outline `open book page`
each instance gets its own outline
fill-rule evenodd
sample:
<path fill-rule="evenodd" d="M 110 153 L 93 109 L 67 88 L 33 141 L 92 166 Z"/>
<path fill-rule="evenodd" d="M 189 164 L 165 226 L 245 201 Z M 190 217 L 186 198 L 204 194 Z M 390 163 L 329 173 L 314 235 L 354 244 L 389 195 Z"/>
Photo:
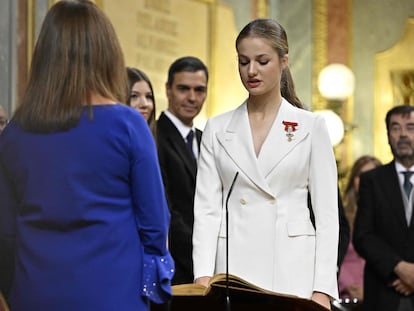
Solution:
<path fill-rule="evenodd" d="M 234 287 L 243 289 L 247 289 L 259 292 L 265 293 L 274 294 L 274 292 L 261 288 L 241 278 L 231 274 L 230 275 L 229 273 L 228 278 L 229 287 Z M 227 282 L 226 275 L 225 273 L 219 273 L 221 274 L 217 274 L 211 278 L 209 284 L 214 286 L 216 285 L 221 286 L 225 286 Z"/>
<path fill-rule="evenodd" d="M 292 310 L 293 306 L 298 307 L 293 310 L 312 310 L 317 311 L 328 310 L 315 302 L 307 299 L 292 295 L 284 294 L 279 293 L 264 289 L 246 281 L 239 277 L 230 274 L 228 280 L 229 288 L 233 297 L 235 295 L 240 298 L 241 296 L 248 297 L 257 301 L 261 300 L 276 303 L 280 305 L 286 306 L 286 310 Z M 211 278 L 208 286 L 207 287 L 197 284 L 181 284 L 172 286 L 173 296 L 177 297 L 201 296 L 205 297 L 215 296 L 219 293 L 224 294 L 225 292 L 227 282 L 226 279 L 226 274 L 222 273 L 223 274 L 217 274 Z"/>
<path fill-rule="evenodd" d="M 204 285 L 189 283 L 191 284 L 185 284 L 175 285 L 172 287 L 173 295 L 206 295 L 209 291 L 211 287 L 216 285 L 219 286 L 225 286 L 227 281 L 226 280 L 226 274 L 223 273 L 214 275 L 210 280 L 208 287 L 202 286 Z M 243 288 L 250 289 L 262 292 L 267 292 L 267 291 L 256 286 L 236 276 L 229 274 L 229 286 L 239 288 Z"/>
<path fill-rule="evenodd" d="M 208 290 L 208 288 L 202 285 L 193 283 L 188 283 L 190 284 L 181 284 L 172 286 L 172 290 L 173 296 L 203 296 L 207 294 Z"/>
<path fill-rule="evenodd" d="M 225 273 L 221 273 L 215 275 L 210 279 L 208 287 L 198 284 L 193 283 L 176 285 L 172 286 L 173 295 L 206 295 L 209 291 L 212 286 L 216 286 L 221 287 L 226 286 L 227 281 Z M 276 295 L 282 295 L 259 287 L 241 278 L 231 274 L 230 273 L 228 277 L 229 287 L 245 289 L 258 292 Z M 290 297 L 296 297 L 295 295 Z"/>

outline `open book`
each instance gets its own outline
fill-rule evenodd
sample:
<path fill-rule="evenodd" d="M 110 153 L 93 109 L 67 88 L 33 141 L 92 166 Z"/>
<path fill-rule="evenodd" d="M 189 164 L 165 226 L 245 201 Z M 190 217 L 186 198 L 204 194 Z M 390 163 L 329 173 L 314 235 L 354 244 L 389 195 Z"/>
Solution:
<path fill-rule="evenodd" d="M 172 287 L 173 295 L 182 296 L 202 295 L 203 296 L 208 294 L 212 287 L 226 287 L 226 273 L 221 273 L 217 274 L 210 279 L 208 287 L 198 284 L 184 284 L 176 285 Z M 248 282 L 243 279 L 229 273 L 229 287 L 243 289 L 272 294 L 276 293 L 261 288 Z"/>
<path fill-rule="evenodd" d="M 326 311 L 327 309 L 315 302 L 308 299 L 286 294 L 277 293 L 269 290 L 263 289 L 246 281 L 239 277 L 229 274 L 229 293 L 233 310 L 245 310 L 247 305 L 252 310 L 280 310 L 287 311 L 291 310 L 298 311 Z M 172 286 L 173 296 L 173 311 L 174 309 L 174 300 L 178 303 L 184 302 L 186 298 L 188 302 L 195 303 L 197 297 L 199 297 L 196 310 L 200 310 L 200 304 L 216 302 L 223 301 L 226 294 L 226 274 L 222 273 L 214 276 L 210 279 L 208 287 L 198 284 L 183 284 Z"/>

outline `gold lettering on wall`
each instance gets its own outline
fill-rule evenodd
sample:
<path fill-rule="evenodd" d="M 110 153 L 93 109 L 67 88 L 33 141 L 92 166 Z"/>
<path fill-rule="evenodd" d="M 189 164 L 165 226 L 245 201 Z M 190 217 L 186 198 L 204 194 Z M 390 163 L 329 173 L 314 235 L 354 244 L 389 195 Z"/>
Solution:
<path fill-rule="evenodd" d="M 152 10 L 166 13 L 170 13 L 171 12 L 170 7 L 171 9 L 171 1 L 169 0 L 146 0 L 145 3 L 145 7 Z"/>
<path fill-rule="evenodd" d="M 171 1 L 163 0 L 153 1 L 145 0 L 144 5 L 142 9 L 138 8 L 136 15 L 136 46 L 140 48 L 136 50 L 135 59 L 131 60 L 135 63 L 144 65 L 147 70 L 152 71 L 161 71 L 168 67 L 171 61 L 179 52 L 177 48 L 179 35 L 177 28 L 177 21 L 174 17 L 170 15 L 171 9 Z"/>
<path fill-rule="evenodd" d="M 204 1 L 184 0 L 119 0 L 115 1 L 109 0 L 102 0 L 104 10 L 113 23 L 119 38 L 125 57 L 126 65 L 139 68 L 147 73 L 153 84 L 158 114 L 167 107 L 165 92 L 165 85 L 169 66 L 174 60 L 180 57 L 190 55 L 198 57 L 209 67 L 210 63 L 209 28 L 209 4 Z"/>
<path fill-rule="evenodd" d="M 203 128 L 207 118 L 233 108 L 241 103 L 246 97 L 246 92 L 240 81 L 237 68 L 237 59 L 234 44 L 237 31 L 231 6 L 218 4 L 216 0 L 101 0 L 103 9 L 113 23 L 123 50 L 127 66 L 137 67 L 146 72 L 153 84 L 158 114 L 167 107 L 167 101 L 165 93 L 165 86 L 169 66 L 176 59 L 183 56 L 195 56 L 201 59 L 209 69 L 208 95 L 202 111 L 195 121 L 198 128 Z"/>

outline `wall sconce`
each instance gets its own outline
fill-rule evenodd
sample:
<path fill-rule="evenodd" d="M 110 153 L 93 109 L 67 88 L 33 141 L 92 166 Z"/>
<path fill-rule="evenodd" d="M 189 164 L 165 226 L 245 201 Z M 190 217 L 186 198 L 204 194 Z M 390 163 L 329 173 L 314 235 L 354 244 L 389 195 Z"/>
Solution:
<path fill-rule="evenodd" d="M 327 110 L 318 110 L 314 112 L 324 117 L 328 131 L 331 142 L 331 145 L 334 147 L 338 145 L 342 140 L 344 136 L 345 132 L 344 125 L 342 119 L 336 113 L 331 110 L 325 109 Z"/>
<path fill-rule="evenodd" d="M 318 88 L 322 96 L 329 101 L 329 100 L 338 101 L 343 101 L 353 94 L 355 86 L 355 80 L 353 72 L 346 66 L 342 64 L 331 64 L 322 69 L 318 77 Z"/>
<path fill-rule="evenodd" d="M 327 101 L 327 110 L 314 111 L 324 117 L 328 128 L 332 146 L 337 146 L 342 140 L 345 134 L 345 127 L 343 122 L 339 115 L 341 115 L 342 106 L 345 100 L 353 94 L 355 86 L 355 80 L 353 72 L 346 66 L 342 64 L 330 64 L 321 71 L 318 77 L 318 88 L 321 94 Z"/>

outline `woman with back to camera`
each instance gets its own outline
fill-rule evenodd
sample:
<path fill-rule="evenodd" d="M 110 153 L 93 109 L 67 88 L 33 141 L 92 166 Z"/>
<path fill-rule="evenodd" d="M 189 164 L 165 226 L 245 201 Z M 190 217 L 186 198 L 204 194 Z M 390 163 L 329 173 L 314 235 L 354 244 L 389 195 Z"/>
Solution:
<path fill-rule="evenodd" d="M 122 52 L 113 27 L 102 11 L 89 0 L 63 0 L 56 3 L 47 13 L 35 47 L 27 89 L 11 121 L 0 137 L 0 238 L 13 242 L 15 250 L 15 272 L 8 300 L 11 310 L 113 310 L 147 310 L 148 299 L 160 303 L 170 298 L 170 282 L 173 272 L 173 261 L 166 247 L 169 218 L 153 138 L 145 121 L 138 112 L 123 104 L 127 80 Z"/>
<path fill-rule="evenodd" d="M 363 277 L 365 262 L 366 261 L 357 254 L 352 243 L 352 236 L 355 217 L 357 210 L 357 204 L 359 184 L 359 177 L 362 173 L 375 168 L 381 165 L 381 163 L 376 157 L 365 155 L 358 158 L 354 163 L 351 169 L 344 193 L 344 211 L 350 227 L 351 239 L 348 248 L 341 266 L 338 279 L 339 293 L 340 297 L 344 300 L 348 298 L 352 301 L 356 298 L 359 303 L 363 300 Z"/>
<path fill-rule="evenodd" d="M 155 98 L 152 84 L 149 78 L 143 71 L 136 68 L 131 67 L 127 67 L 128 80 L 129 84 L 127 100 L 127 104 L 132 107 L 139 111 L 143 116 L 147 122 L 155 138 L 156 136 L 156 109 Z"/>
<path fill-rule="evenodd" d="M 338 246 L 338 209 L 336 164 L 325 122 L 321 117 L 303 109 L 295 93 L 288 66 L 288 45 L 285 31 L 276 21 L 269 19 L 257 19 L 245 26 L 235 40 L 241 81 L 249 93 L 246 101 L 236 109 L 208 120 L 203 136 L 198 167 L 196 192 L 194 210 L 195 216 L 193 242 L 194 271 L 196 282 L 205 285 L 214 274 L 226 272 L 226 231 L 225 204 L 228 197 L 229 273 L 236 275 L 260 287 L 277 292 L 311 299 L 330 309 L 330 298 L 337 298 L 336 270 Z M 311 223 L 307 200 L 308 192 L 310 192 L 315 219 L 316 231 Z M 234 180 L 233 192 L 228 196 Z"/>

